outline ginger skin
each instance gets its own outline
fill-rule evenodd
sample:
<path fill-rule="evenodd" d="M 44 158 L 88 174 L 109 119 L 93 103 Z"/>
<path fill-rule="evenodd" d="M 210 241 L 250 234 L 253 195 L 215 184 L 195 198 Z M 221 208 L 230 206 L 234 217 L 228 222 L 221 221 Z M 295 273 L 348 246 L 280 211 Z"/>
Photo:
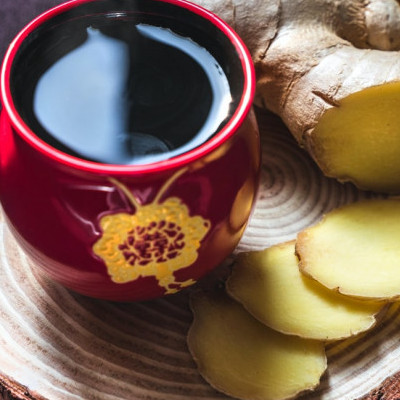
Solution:
<path fill-rule="evenodd" d="M 359 188 L 390 193 L 400 193 L 400 119 L 398 110 L 400 93 L 400 5 L 396 0 L 233 0 L 227 1 L 195 0 L 194 2 L 216 13 L 235 29 L 242 38 L 252 54 L 257 76 L 257 88 L 256 103 L 279 115 L 299 144 L 307 150 L 325 174 L 344 182 L 351 181 Z M 337 122 L 341 120 L 343 112 L 348 123 L 345 127 Z"/>

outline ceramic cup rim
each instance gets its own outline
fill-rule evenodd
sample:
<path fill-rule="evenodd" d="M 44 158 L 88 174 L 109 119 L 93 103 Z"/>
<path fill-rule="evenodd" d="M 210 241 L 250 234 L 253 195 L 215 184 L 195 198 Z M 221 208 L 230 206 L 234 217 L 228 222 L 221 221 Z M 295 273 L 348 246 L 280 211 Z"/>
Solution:
<path fill-rule="evenodd" d="M 206 19 L 219 29 L 229 40 L 235 48 L 238 54 L 243 72 L 244 82 L 240 100 L 230 120 L 211 138 L 201 145 L 183 154 L 164 160 L 152 163 L 135 165 L 124 165 L 108 164 L 89 161 L 70 155 L 56 149 L 38 137 L 23 120 L 16 109 L 11 93 L 10 84 L 11 70 L 16 54 L 26 38 L 37 28 L 45 22 L 59 14 L 72 8 L 83 4 L 96 1 L 97 0 L 69 0 L 42 13 L 23 28 L 11 43 L 5 55 L 0 72 L 0 99 L 12 126 L 25 141 L 33 148 L 54 161 L 74 169 L 101 174 L 127 174 L 132 175 L 158 172 L 177 168 L 188 164 L 208 154 L 223 144 L 232 137 L 245 120 L 252 106 L 255 90 L 255 72 L 250 53 L 240 37 L 227 23 L 213 13 L 200 6 L 185 0 L 151 0 L 159 1 L 182 7 Z"/>

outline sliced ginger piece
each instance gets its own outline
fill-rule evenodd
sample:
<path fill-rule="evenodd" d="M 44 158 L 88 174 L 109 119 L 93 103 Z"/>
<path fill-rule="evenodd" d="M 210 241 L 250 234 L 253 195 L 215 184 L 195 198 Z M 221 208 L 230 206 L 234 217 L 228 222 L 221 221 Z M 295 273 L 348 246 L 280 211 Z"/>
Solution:
<path fill-rule="evenodd" d="M 348 297 L 326 288 L 317 282 L 301 274 L 298 267 L 298 259 L 295 254 L 295 241 L 271 247 L 263 251 L 244 253 L 239 255 L 231 275 L 227 282 L 227 292 L 237 300 L 254 316 L 263 323 L 270 327 L 283 333 L 296 335 L 302 337 L 323 340 L 334 340 L 346 338 L 367 330 L 374 326 L 376 322 L 375 315 L 383 308 L 384 303 L 372 302 L 359 300 Z"/>
<path fill-rule="evenodd" d="M 340 101 L 339 106 L 328 110 L 321 118 L 314 131 L 311 141 L 312 152 L 315 156 L 317 161 L 326 175 L 336 177 L 343 181 L 352 180 L 358 187 L 387 192 L 398 192 L 400 187 L 400 112 L 400 82 L 372 87 L 350 95 Z"/>
<path fill-rule="evenodd" d="M 191 305 L 194 316 L 194 320 L 188 335 L 188 345 L 191 352 L 201 374 L 214 388 L 226 394 L 240 399 L 253 400 L 278 400 L 291 398 L 299 393 L 316 387 L 327 366 L 327 362 L 323 342 L 299 338 L 294 336 L 284 335 L 265 326 L 255 319 L 238 303 L 229 297 L 223 290 L 212 294 L 198 293 L 192 297 Z"/>
<path fill-rule="evenodd" d="M 327 214 L 320 223 L 301 232 L 298 236 L 296 246 L 296 252 L 300 260 L 300 268 L 302 272 L 311 277 L 330 289 L 334 289 L 344 294 L 361 298 L 394 300 L 400 298 L 400 201 L 396 199 L 375 199 L 346 205 Z"/>

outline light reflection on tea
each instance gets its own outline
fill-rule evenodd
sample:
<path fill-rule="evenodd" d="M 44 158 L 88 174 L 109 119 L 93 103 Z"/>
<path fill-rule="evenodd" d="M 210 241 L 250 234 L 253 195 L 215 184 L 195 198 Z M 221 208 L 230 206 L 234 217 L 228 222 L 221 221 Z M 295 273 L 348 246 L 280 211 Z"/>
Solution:
<path fill-rule="evenodd" d="M 137 24 L 127 21 L 116 21 L 114 27 L 85 27 L 85 41 L 53 63 L 40 77 L 34 90 L 33 103 L 34 113 L 45 133 L 82 158 L 104 163 L 117 164 L 143 164 L 167 159 L 194 149 L 209 139 L 219 128 L 229 115 L 232 98 L 227 77 L 215 58 L 205 49 L 191 39 L 178 35 L 169 29 L 142 23 Z"/>

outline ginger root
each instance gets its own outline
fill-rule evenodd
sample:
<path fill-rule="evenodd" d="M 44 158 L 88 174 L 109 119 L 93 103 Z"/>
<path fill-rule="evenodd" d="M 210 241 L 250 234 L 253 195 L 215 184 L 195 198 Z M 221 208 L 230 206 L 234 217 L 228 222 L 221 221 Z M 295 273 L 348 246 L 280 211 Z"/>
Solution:
<path fill-rule="evenodd" d="M 314 389 L 319 383 L 320 379 L 327 367 L 324 342 L 315 341 L 282 334 L 273 330 L 262 324 L 245 311 L 243 307 L 228 296 L 224 290 L 211 293 L 199 292 L 192 297 L 191 306 L 193 311 L 194 319 L 189 331 L 187 343 L 190 350 L 201 374 L 214 388 L 226 394 L 240 399 L 253 400 L 278 400 L 289 399 L 304 391 Z"/>
<path fill-rule="evenodd" d="M 296 253 L 300 260 L 299 268 L 303 273 L 319 282 L 326 287 L 346 295 L 363 299 L 378 300 L 400 300 L 400 249 L 398 233 L 400 229 L 400 199 L 374 199 L 345 205 L 325 215 L 319 223 L 299 233 L 296 243 Z"/>
<path fill-rule="evenodd" d="M 243 39 L 252 54 L 257 74 L 257 90 L 256 103 L 267 108 L 281 117 L 300 145 L 310 153 L 325 175 L 343 181 L 351 181 L 360 188 L 391 193 L 400 193 L 400 115 L 398 111 L 400 103 L 400 5 L 396 0 L 222 0 L 195 0 L 194 2 L 216 13 L 234 28 Z"/>
<path fill-rule="evenodd" d="M 295 254 L 295 241 L 273 246 L 262 251 L 243 253 L 239 254 L 231 274 L 226 283 L 227 292 L 244 306 L 258 320 L 271 328 L 283 333 L 318 340 L 338 340 L 353 336 L 372 328 L 376 322 L 375 316 L 384 306 L 384 302 L 370 302 L 356 299 L 342 295 L 323 286 L 314 280 L 305 276 L 299 271 L 298 260 Z"/>

